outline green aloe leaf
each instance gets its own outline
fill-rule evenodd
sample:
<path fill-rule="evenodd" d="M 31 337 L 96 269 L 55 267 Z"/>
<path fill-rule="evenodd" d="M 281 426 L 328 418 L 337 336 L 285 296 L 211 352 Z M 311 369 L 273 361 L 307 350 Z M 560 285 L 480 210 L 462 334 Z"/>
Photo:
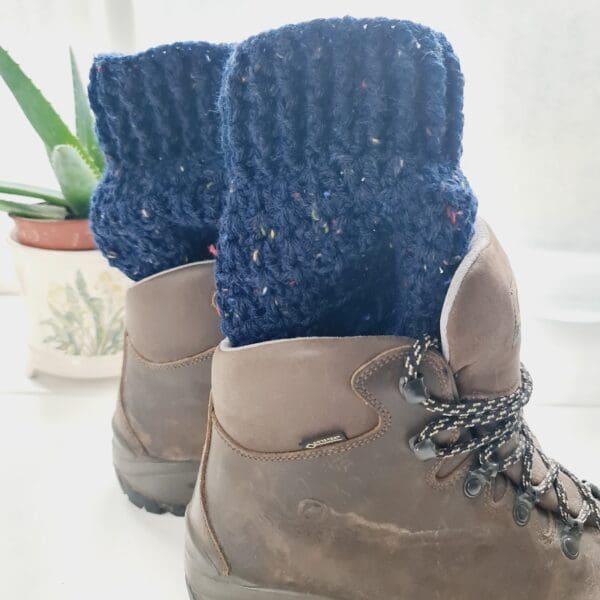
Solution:
<path fill-rule="evenodd" d="M 50 154 L 50 160 L 65 199 L 68 204 L 70 211 L 74 217 L 83 218 L 87 217 L 89 208 L 89 201 L 97 183 L 96 175 L 79 153 L 77 149 L 69 145 L 57 145 Z"/>
<path fill-rule="evenodd" d="M 8 194 L 40 199 L 44 200 L 49 204 L 67 207 L 69 206 L 61 192 L 45 188 L 12 182 L 0 181 L 0 192 Z"/>
<path fill-rule="evenodd" d="M 0 198 L 0 210 L 8 213 L 12 216 L 40 219 L 64 219 L 67 213 L 64 208 L 47 204 L 29 204 L 7 201 Z"/>
<path fill-rule="evenodd" d="M 4 80 L 26 116 L 50 152 L 57 146 L 66 144 L 78 149 L 80 154 L 88 164 L 90 169 L 97 170 L 96 166 L 79 141 L 72 133 L 55 110 L 39 90 L 25 74 L 17 63 L 13 60 L 5 49 L 0 46 L 0 75 Z"/>
<path fill-rule="evenodd" d="M 104 168 L 104 159 L 97 142 L 94 130 L 94 122 L 86 93 L 80 75 L 72 48 L 69 48 L 74 99 L 76 122 L 76 131 L 78 139 L 94 162 L 97 169 L 101 172 Z"/>

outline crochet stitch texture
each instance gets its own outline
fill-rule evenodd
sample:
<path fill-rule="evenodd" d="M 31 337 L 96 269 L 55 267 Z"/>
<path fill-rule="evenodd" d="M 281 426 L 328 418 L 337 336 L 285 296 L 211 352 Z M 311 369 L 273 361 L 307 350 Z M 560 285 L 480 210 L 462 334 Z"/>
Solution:
<path fill-rule="evenodd" d="M 97 245 L 111 263 L 132 279 L 137 280 L 169 268 L 210 257 L 209 246 L 216 242 L 218 221 L 222 211 L 226 186 L 220 140 L 219 119 L 216 103 L 224 64 L 231 51 L 230 46 L 205 43 L 178 43 L 151 49 L 136 55 L 101 55 L 96 58 L 91 70 L 89 90 L 90 104 L 95 115 L 98 138 L 108 166 L 92 198 L 90 218 Z"/>
<path fill-rule="evenodd" d="M 395 20 L 342 18 L 288 26 L 253 37 L 237 46 L 227 63 L 219 102 L 223 123 L 223 148 L 231 186 L 221 224 L 217 268 L 217 298 L 224 332 L 235 346 L 267 340 L 304 336 L 391 334 L 415 336 L 438 332 L 441 307 L 449 282 L 472 237 L 477 203 L 459 166 L 463 123 L 463 78 L 457 57 L 444 36 L 416 23 Z"/>

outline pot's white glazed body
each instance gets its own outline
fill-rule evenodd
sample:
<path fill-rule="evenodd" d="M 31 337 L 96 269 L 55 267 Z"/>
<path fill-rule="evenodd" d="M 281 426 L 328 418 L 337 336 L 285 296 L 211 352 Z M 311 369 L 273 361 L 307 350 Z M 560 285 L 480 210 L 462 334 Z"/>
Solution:
<path fill-rule="evenodd" d="M 28 341 L 29 354 L 27 368 L 30 376 L 40 372 L 71 378 L 93 378 L 116 377 L 120 372 L 122 357 L 124 307 L 125 293 L 131 282 L 116 269 L 111 268 L 98 250 L 64 251 L 40 249 L 20 244 L 11 237 L 9 241 L 15 256 L 17 273 L 27 305 L 29 326 Z"/>

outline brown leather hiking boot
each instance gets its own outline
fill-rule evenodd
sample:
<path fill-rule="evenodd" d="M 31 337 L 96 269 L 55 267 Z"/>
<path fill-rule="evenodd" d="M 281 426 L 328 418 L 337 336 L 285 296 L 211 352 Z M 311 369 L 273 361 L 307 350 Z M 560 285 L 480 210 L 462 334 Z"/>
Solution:
<path fill-rule="evenodd" d="M 211 375 L 211 364 L 214 348 L 221 339 L 216 312 L 211 302 L 214 291 L 213 260 L 174 268 L 141 281 L 128 290 L 126 302 L 126 328 L 125 351 L 119 400 L 113 421 L 113 459 L 119 482 L 132 503 L 154 513 L 170 512 L 177 515 L 183 515 L 196 481 L 204 439 Z"/>
<path fill-rule="evenodd" d="M 429 342 L 397 337 L 315 338 L 285 340 L 232 349 L 224 341 L 215 352 L 209 427 L 198 484 L 187 514 L 186 571 L 191 597 L 197 600 L 305 599 L 352 600 L 434 599 L 455 600 L 597 600 L 600 596 L 600 541 L 597 490 L 566 472 L 542 453 L 521 417 L 531 392 L 531 379 L 519 363 L 520 326 L 516 288 L 507 258 L 489 228 L 481 222 L 470 252 L 458 270 L 448 292 L 441 321 L 442 340 L 440 351 Z"/>

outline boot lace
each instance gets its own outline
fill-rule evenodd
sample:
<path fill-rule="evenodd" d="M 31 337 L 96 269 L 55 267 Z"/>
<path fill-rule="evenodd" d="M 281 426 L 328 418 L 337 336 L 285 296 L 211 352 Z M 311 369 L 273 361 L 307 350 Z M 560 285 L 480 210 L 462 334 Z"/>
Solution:
<path fill-rule="evenodd" d="M 587 523 L 600 528 L 600 491 L 598 487 L 577 477 L 567 469 L 541 451 L 524 419 L 523 410 L 531 398 L 533 387 L 532 379 L 526 368 L 521 364 L 521 386 L 510 395 L 487 399 L 451 403 L 432 397 L 425 386 L 418 367 L 429 349 L 438 347 L 437 340 L 425 335 L 413 344 L 412 351 L 406 358 L 405 365 L 407 375 L 401 381 L 402 391 L 408 402 L 420 404 L 436 416 L 408 443 L 416 456 L 422 460 L 451 457 L 469 453 L 475 454 L 475 461 L 465 480 L 464 491 L 468 498 L 480 496 L 488 482 L 517 463 L 522 462 L 522 475 L 513 510 L 514 521 L 521 526 L 527 525 L 532 511 L 544 495 L 553 489 L 556 494 L 559 516 L 563 525 L 561 533 L 561 546 L 567 558 L 576 559 L 579 554 L 579 540 Z M 570 478 L 581 496 L 582 506 L 577 517 L 572 516 L 566 491 L 561 478 L 561 473 Z M 546 474 L 538 485 L 533 484 L 533 462 L 536 451 L 546 468 Z M 443 433 L 451 433 L 459 431 L 471 434 L 443 444 L 436 443 L 435 438 Z M 512 441 L 513 449 L 507 451 L 505 445 Z M 505 451 L 499 459 L 501 447 Z"/>

